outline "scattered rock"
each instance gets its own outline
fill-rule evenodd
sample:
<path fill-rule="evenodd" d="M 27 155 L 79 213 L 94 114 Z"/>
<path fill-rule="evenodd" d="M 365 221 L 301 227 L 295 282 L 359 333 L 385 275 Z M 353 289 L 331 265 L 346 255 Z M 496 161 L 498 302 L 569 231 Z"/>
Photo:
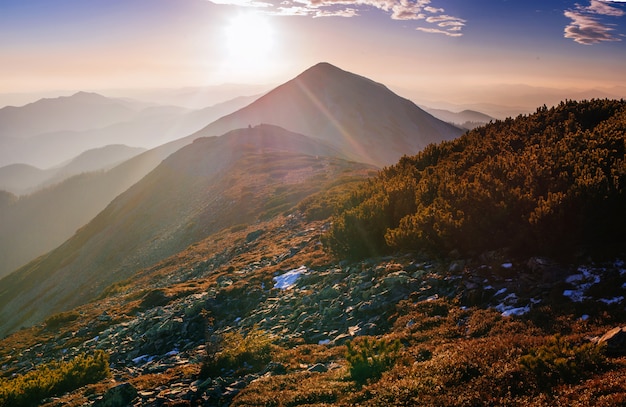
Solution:
<path fill-rule="evenodd" d="M 328 371 L 328 369 L 325 365 L 321 363 L 318 363 L 311 366 L 307 369 L 309 372 L 324 373 Z"/>
<path fill-rule="evenodd" d="M 606 353 L 613 355 L 620 355 L 626 353 L 626 327 L 616 327 L 607 332 L 597 340 L 598 345 L 606 345 Z"/>
<path fill-rule="evenodd" d="M 138 393 L 136 389 L 129 383 L 122 383 L 110 389 L 99 399 L 94 402 L 93 407 L 126 407 L 130 405 L 133 400 L 137 397 Z"/>

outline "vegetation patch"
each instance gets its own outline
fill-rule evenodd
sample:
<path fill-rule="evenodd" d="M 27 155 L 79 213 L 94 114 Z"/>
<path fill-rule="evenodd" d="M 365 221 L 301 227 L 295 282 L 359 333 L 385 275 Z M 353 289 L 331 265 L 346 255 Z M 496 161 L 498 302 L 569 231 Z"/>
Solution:
<path fill-rule="evenodd" d="M 253 371 L 259 371 L 271 361 L 274 338 L 269 334 L 255 327 L 245 334 L 239 331 L 229 332 L 224 333 L 221 338 L 209 342 L 207 358 L 203 364 L 201 372 L 201 376 L 206 377 L 215 377 L 231 371 L 237 374 Z"/>
<path fill-rule="evenodd" d="M 525 253 L 565 256 L 579 252 L 581 247 L 594 251 L 606 252 L 622 249 L 626 238 L 626 183 L 625 161 L 626 101 L 593 100 L 582 102 L 568 101 L 550 109 L 542 107 L 535 114 L 495 122 L 471 131 L 457 139 L 430 146 L 415 156 L 402 158 L 397 165 L 386 168 L 376 177 L 364 183 L 344 201 L 330 231 L 325 237 L 326 246 L 341 257 L 361 258 L 404 250 L 423 249 L 439 253 L 447 253 L 452 250 L 477 253 L 506 247 Z"/>
<path fill-rule="evenodd" d="M 77 389 L 85 385 L 97 382 L 109 376 L 109 361 L 107 352 L 97 350 L 92 356 L 86 355 L 81 355 L 68 362 L 53 362 L 40 366 L 35 370 L 11 379 L 0 379 L 0 407 L 27 407 L 39 404 L 43 399 Z"/>
<path fill-rule="evenodd" d="M 531 351 L 520 358 L 520 364 L 523 368 L 536 376 L 538 383 L 542 386 L 548 387 L 558 383 L 573 383 L 599 370 L 604 363 L 605 359 L 602 347 L 592 343 L 587 343 L 580 345 L 573 345 L 566 341 L 559 335 L 553 337 L 544 345 Z"/>
<path fill-rule="evenodd" d="M 385 339 L 372 339 L 365 337 L 363 339 L 347 342 L 347 347 L 346 360 L 348 364 L 350 377 L 359 384 L 363 384 L 371 380 L 376 380 L 380 378 L 382 374 L 393 366 L 399 355 L 402 346 L 399 340 L 389 341 Z"/>

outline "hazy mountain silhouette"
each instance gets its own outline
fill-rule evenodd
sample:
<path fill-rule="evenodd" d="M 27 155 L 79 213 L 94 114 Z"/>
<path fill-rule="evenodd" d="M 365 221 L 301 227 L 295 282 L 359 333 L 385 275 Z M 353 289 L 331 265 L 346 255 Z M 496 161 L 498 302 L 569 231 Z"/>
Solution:
<path fill-rule="evenodd" d="M 120 145 L 111 145 L 86 151 L 62 166 L 44 170 L 25 164 L 13 164 L 0 168 L 0 190 L 5 190 L 17 194 L 23 194 L 33 192 L 38 189 L 58 183 L 72 176 L 86 172 L 106 170 L 143 152 L 145 149 Z"/>
<path fill-rule="evenodd" d="M 143 179 L 118 197 L 95 218 L 61 246 L 4 278 L 0 284 L 0 319 L 3 323 L 0 333 L 5 333 L 21 325 L 36 322 L 49 314 L 90 300 L 109 284 L 132 275 L 139 268 L 148 266 L 183 249 L 192 243 L 226 227 L 253 221 L 265 213 L 284 210 L 285 204 L 295 205 L 298 201 L 350 171 L 365 171 L 372 167 L 335 158 L 339 152 L 321 142 L 268 124 L 237 130 L 220 137 L 201 138 L 169 157 Z"/>
<path fill-rule="evenodd" d="M 462 126 L 466 123 L 476 123 L 485 124 L 495 119 L 494 118 L 483 113 L 476 111 L 467 109 L 459 112 L 454 112 L 444 109 L 436 109 L 424 107 L 424 110 L 441 120 L 460 126 Z"/>
<path fill-rule="evenodd" d="M 118 122 L 128 120 L 135 114 L 136 110 L 130 107 L 125 103 L 99 95 L 95 93 L 79 92 L 71 96 L 64 96 L 56 98 L 45 98 L 21 107 L 9 106 L 0 109 L 0 135 L 16 138 L 24 138 L 43 133 L 64 130 L 78 131 L 102 127 Z"/>
<path fill-rule="evenodd" d="M 112 99 L 97 94 L 81 92 L 72 96 L 53 99 L 46 99 L 21 107 L 6 107 L 0 110 L 0 164 L 25 163 L 41 168 L 56 166 L 87 150 L 114 144 L 122 144 L 145 148 L 152 148 L 188 135 L 202 128 L 223 115 L 230 113 L 250 103 L 253 98 L 238 98 L 198 110 L 194 110 L 173 106 L 150 105 L 144 102 L 132 100 Z"/>

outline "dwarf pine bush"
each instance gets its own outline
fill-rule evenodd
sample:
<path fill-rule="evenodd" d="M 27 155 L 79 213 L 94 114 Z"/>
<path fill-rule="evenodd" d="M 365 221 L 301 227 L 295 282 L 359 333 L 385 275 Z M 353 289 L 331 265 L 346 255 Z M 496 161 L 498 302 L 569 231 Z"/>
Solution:
<path fill-rule="evenodd" d="M 592 343 L 588 343 L 576 346 L 569 343 L 557 335 L 553 337 L 544 345 L 536 349 L 532 350 L 527 354 L 521 357 L 520 364 L 522 368 L 532 373 L 536 376 L 538 383 L 547 386 L 553 385 L 560 382 L 573 383 L 582 378 L 587 374 L 592 372 L 602 365 L 605 359 L 602 347 Z"/>
<path fill-rule="evenodd" d="M 68 362 L 51 362 L 40 366 L 34 370 L 11 379 L 0 379 L 0 407 L 25 407 L 37 405 L 45 398 L 75 390 L 87 384 L 98 382 L 110 375 L 108 353 L 98 350 L 92 355 L 80 355 Z"/>
<path fill-rule="evenodd" d="M 347 349 L 346 358 L 349 368 L 350 377 L 358 383 L 363 384 L 370 380 L 376 380 L 380 378 L 382 374 L 393 366 L 398 357 L 402 345 L 399 340 L 389 341 L 382 339 L 378 340 L 374 339 L 364 338 L 363 340 L 357 341 L 352 341 L 347 343 Z"/>
<path fill-rule="evenodd" d="M 215 376 L 223 373 L 223 371 L 233 370 L 237 371 L 248 370 L 260 370 L 265 365 L 271 361 L 274 338 L 269 334 L 255 327 L 246 334 L 238 331 L 225 333 L 222 337 L 219 344 L 220 350 L 214 353 L 209 354 L 202 367 L 201 376 Z"/>

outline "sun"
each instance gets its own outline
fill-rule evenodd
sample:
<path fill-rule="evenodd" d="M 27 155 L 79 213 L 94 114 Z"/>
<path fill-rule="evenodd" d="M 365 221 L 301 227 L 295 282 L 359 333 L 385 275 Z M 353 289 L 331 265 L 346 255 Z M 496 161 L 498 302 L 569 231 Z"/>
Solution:
<path fill-rule="evenodd" d="M 275 42 L 274 31 L 267 17 L 261 14 L 249 12 L 236 15 L 228 22 L 224 28 L 224 56 L 226 64 L 229 70 L 239 71 L 253 68 L 262 69 L 271 62 Z"/>

